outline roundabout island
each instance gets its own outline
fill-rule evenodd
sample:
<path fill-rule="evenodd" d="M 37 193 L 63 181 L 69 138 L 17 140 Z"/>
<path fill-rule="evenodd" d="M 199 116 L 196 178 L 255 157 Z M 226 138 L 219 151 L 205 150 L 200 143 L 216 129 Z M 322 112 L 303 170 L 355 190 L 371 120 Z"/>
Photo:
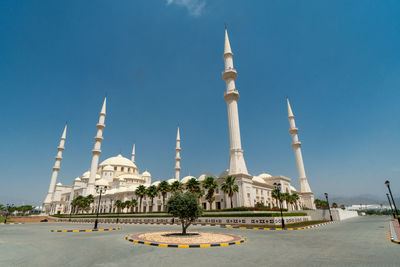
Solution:
<path fill-rule="evenodd" d="M 125 236 L 127 241 L 139 244 L 162 247 L 185 248 L 196 248 L 215 247 L 235 245 L 240 244 L 246 242 L 246 238 L 243 238 L 239 236 L 228 234 L 215 233 L 207 232 L 194 232 L 188 233 L 184 235 L 174 232 L 166 232 L 151 232 L 141 233 Z"/>

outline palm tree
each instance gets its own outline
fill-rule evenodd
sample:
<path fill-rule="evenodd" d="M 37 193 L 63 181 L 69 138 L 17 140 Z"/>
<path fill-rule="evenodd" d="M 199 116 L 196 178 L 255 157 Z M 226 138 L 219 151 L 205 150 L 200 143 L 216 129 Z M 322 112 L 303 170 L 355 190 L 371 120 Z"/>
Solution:
<path fill-rule="evenodd" d="M 286 207 L 288 210 L 290 198 L 290 194 L 288 193 L 281 193 L 281 201 L 285 201 L 286 203 Z"/>
<path fill-rule="evenodd" d="M 87 211 L 89 210 L 91 205 L 94 201 L 94 196 L 91 194 L 87 196 L 84 200 L 84 210 Z"/>
<path fill-rule="evenodd" d="M 299 199 L 299 195 L 296 193 L 294 193 L 290 196 L 292 196 L 292 199 L 294 203 L 296 210 L 298 210 L 298 206 L 297 204 Z"/>
<path fill-rule="evenodd" d="M 187 191 L 201 195 L 201 190 L 200 183 L 196 178 L 192 178 L 187 181 L 186 186 L 185 186 Z"/>
<path fill-rule="evenodd" d="M 149 211 L 152 212 L 153 210 L 153 202 L 154 196 L 155 198 L 158 194 L 158 190 L 156 186 L 154 185 L 152 185 L 148 187 L 146 191 L 147 196 L 149 196 L 150 200 L 150 205 L 151 203 Z"/>
<path fill-rule="evenodd" d="M 235 180 L 236 178 L 231 176 L 227 176 L 225 179 L 225 180 L 221 185 L 221 190 L 225 193 L 230 197 L 231 207 L 232 209 L 233 207 L 233 197 L 234 193 L 239 191 L 239 189 L 238 185 L 235 184 Z"/>
<path fill-rule="evenodd" d="M 139 204 L 138 203 L 136 199 L 132 199 L 130 202 L 131 213 L 132 212 L 133 212 L 135 207 Z"/>
<path fill-rule="evenodd" d="M 140 185 L 135 191 L 136 196 L 139 197 L 140 204 L 139 207 L 139 211 L 140 213 L 143 209 L 142 208 L 142 202 L 143 198 L 146 194 L 146 187 L 144 185 Z"/>
<path fill-rule="evenodd" d="M 206 190 L 207 188 L 207 193 L 205 197 L 207 201 L 208 201 L 210 206 L 210 211 L 212 208 L 212 203 L 214 202 L 215 198 L 214 196 L 215 190 L 218 186 L 217 182 L 216 181 L 213 177 L 206 177 L 204 181 L 203 182 L 203 186 Z"/>
<path fill-rule="evenodd" d="M 126 208 L 128 209 L 128 214 L 129 212 L 129 210 L 131 206 L 131 201 L 130 200 L 126 200 L 124 203 Z"/>
<path fill-rule="evenodd" d="M 166 210 L 166 206 L 165 199 L 167 195 L 167 193 L 171 191 L 171 187 L 167 181 L 162 181 L 158 186 L 157 190 L 161 193 L 162 197 L 163 209 L 164 212 Z"/>
<path fill-rule="evenodd" d="M 183 184 L 179 181 L 174 181 L 171 185 L 171 192 L 173 193 L 182 192 L 183 190 Z"/>

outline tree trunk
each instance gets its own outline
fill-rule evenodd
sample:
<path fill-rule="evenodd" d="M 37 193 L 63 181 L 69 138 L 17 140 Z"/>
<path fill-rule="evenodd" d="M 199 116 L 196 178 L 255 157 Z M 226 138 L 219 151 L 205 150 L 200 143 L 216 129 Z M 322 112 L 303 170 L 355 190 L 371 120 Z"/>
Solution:
<path fill-rule="evenodd" d="M 230 196 L 231 204 L 231 208 L 233 208 L 233 196 Z"/>
<path fill-rule="evenodd" d="M 187 228 L 185 226 L 184 220 L 182 220 L 182 235 L 186 235 L 186 230 Z"/>

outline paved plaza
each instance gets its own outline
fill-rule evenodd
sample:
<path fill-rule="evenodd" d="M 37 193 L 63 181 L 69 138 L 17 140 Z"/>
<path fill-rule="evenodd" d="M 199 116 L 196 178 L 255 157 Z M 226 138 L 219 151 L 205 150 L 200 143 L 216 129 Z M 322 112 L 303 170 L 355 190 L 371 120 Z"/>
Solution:
<path fill-rule="evenodd" d="M 0 225 L 0 266 L 247 266 L 400 266 L 400 246 L 389 241 L 389 217 L 370 216 L 350 219 L 342 222 L 308 230 L 290 231 L 268 231 L 229 229 L 224 229 L 219 227 L 203 226 L 189 227 L 190 231 L 229 233 L 247 237 L 247 243 L 226 247 L 184 249 L 155 247 L 130 243 L 125 240 L 126 235 L 142 232 L 151 231 L 180 230 L 179 226 L 161 225 L 122 225 L 122 231 L 83 233 L 51 233 L 50 229 L 78 229 L 89 228 L 87 224 L 50 223 L 15 225 Z M 110 225 L 100 225 L 100 227 L 107 227 Z"/>

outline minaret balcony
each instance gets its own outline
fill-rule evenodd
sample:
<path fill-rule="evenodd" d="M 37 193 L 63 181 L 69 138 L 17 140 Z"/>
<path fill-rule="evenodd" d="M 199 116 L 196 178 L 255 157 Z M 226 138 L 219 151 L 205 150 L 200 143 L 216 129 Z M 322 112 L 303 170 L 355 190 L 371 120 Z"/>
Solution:
<path fill-rule="evenodd" d="M 106 127 L 105 124 L 99 123 L 95 126 L 97 126 L 97 129 L 101 129 L 102 130 Z"/>
<path fill-rule="evenodd" d="M 229 79 L 236 79 L 237 77 L 237 71 L 233 68 L 229 69 L 227 69 L 222 72 L 222 76 L 224 80 L 225 81 Z"/>
<path fill-rule="evenodd" d="M 98 141 L 101 142 L 105 139 L 101 136 L 95 136 L 95 138 L 94 138 L 96 142 Z"/>
<path fill-rule="evenodd" d="M 54 166 L 53 169 L 53 171 L 59 171 L 60 169 L 60 167 Z"/>
<path fill-rule="evenodd" d="M 63 159 L 62 156 L 56 156 L 55 159 L 58 160 L 62 160 Z"/>
<path fill-rule="evenodd" d="M 292 145 L 293 148 L 300 147 L 301 146 L 301 142 L 299 141 L 295 142 L 293 142 Z"/>
<path fill-rule="evenodd" d="M 225 101 L 226 101 L 234 99 L 232 100 L 238 100 L 239 98 L 239 94 L 237 90 L 230 90 L 232 91 L 228 91 L 224 93 L 224 97 Z"/>
<path fill-rule="evenodd" d="M 99 149 L 93 149 L 92 152 L 94 154 L 101 154 L 101 150 Z"/>
<path fill-rule="evenodd" d="M 179 157 L 175 157 L 176 162 L 177 161 L 180 161 L 182 159 Z"/>
<path fill-rule="evenodd" d="M 59 146 L 57 147 L 58 151 L 63 151 L 65 148 L 63 146 Z"/>
<path fill-rule="evenodd" d="M 298 128 L 291 128 L 290 130 L 289 128 L 289 133 L 292 134 L 297 134 L 298 132 Z"/>

